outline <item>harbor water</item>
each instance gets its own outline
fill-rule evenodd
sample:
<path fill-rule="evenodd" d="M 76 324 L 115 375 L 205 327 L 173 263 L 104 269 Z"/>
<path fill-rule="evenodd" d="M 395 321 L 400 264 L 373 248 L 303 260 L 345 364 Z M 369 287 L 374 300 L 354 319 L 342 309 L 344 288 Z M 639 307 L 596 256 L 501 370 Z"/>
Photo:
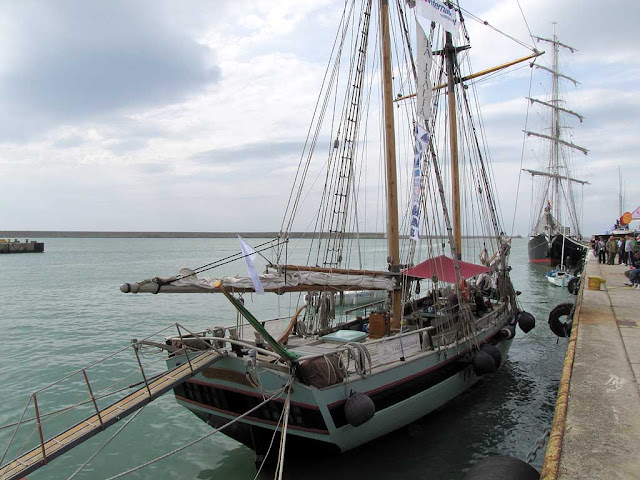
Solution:
<path fill-rule="evenodd" d="M 102 238 L 90 239 L 46 238 L 46 253 L 38 255 L 0 255 L 0 350 L 5 357 L 0 365 L 0 381 L 3 393 L 0 414 L 0 426 L 18 421 L 31 393 L 130 344 L 132 338 L 142 338 L 177 322 L 194 331 L 217 325 L 235 325 L 236 313 L 222 295 L 124 295 L 118 290 L 121 283 L 175 274 L 183 267 L 198 267 L 240 251 L 236 239 L 134 239 Z M 286 457 L 284 478 L 297 479 L 351 478 L 356 475 L 374 479 L 462 479 L 466 470 L 483 457 L 499 454 L 525 459 L 551 423 L 567 340 L 554 337 L 547 325 L 548 312 L 559 303 L 574 300 L 567 290 L 550 284 L 545 277 L 546 267 L 528 264 L 526 239 L 513 239 L 511 257 L 512 279 L 523 308 L 536 316 L 537 327 L 526 336 L 519 328 L 509 354 L 498 372 L 480 381 L 475 387 L 441 409 L 404 428 L 360 448 L 335 457 L 317 458 L 313 451 Z M 211 432 L 211 428 L 185 409 L 179 407 L 170 393 L 147 406 L 74 479 L 106 479 L 174 450 Z M 124 477 L 139 479 L 251 479 L 255 477 L 254 452 L 221 434 L 214 434 L 182 451 Z M 67 478 L 116 432 L 122 421 L 29 476 L 30 480 Z M 86 371 L 98 390 L 136 367 L 136 357 L 131 348 L 107 362 Z M 82 377 L 37 394 L 43 409 L 61 408 L 87 396 Z M 246 306 L 261 319 L 276 317 L 290 308 L 288 297 L 245 295 Z M 211 277 L 244 272 L 243 260 L 206 273 Z M 365 249 L 384 259 L 387 253 L 381 240 L 366 240 Z M 14 430 L 10 427 L 0 429 L 0 447 L 3 453 Z M 16 436 L 31 446 L 38 444 L 33 422 L 26 429 L 32 437 Z M 161 372 L 164 355 L 143 359 Z M 55 421 L 43 423 L 45 438 L 57 433 Z M 306 263 L 306 255 L 297 254 L 292 241 L 291 254 L 295 262 Z M 544 450 L 540 450 L 532 464 L 540 471 Z M 266 240 L 250 239 L 253 246 Z M 33 404 L 24 417 L 33 416 Z"/>

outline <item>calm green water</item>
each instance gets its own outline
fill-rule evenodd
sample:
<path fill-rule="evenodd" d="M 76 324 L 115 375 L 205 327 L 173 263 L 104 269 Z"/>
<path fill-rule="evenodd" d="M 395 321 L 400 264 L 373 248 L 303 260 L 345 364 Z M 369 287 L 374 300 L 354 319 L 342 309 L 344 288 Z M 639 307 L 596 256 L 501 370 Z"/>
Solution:
<path fill-rule="evenodd" d="M 235 314 L 221 295 L 123 295 L 118 288 L 121 283 L 177 273 L 179 267 L 197 267 L 239 251 L 237 241 L 230 239 L 45 239 L 45 254 L 0 255 L 0 350 L 5 356 L 0 368 L 3 401 L 0 405 L 0 426 L 17 421 L 32 392 L 129 344 L 131 338 L 142 338 L 176 322 L 194 330 L 235 322 Z M 571 299 L 567 291 L 549 284 L 544 277 L 545 269 L 528 265 L 525 239 L 514 239 L 512 250 L 512 278 L 524 308 L 535 315 L 539 326 L 525 336 L 520 329 L 502 369 L 441 410 L 364 447 L 330 459 L 314 459 L 312 451 L 304 458 L 287 458 L 285 478 L 350 478 L 354 475 L 385 479 L 406 478 L 459 479 L 474 462 L 488 455 L 503 454 L 525 459 L 551 421 L 567 340 L 557 341 L 545 322 L 549 312 L 556 304 Z M 176 403 L 169 394 L 146 407 L 76 478 L 97 479 L 110 477 L 179 447 L 210 432 L 209 428 Z M 254 479 L 253 452 L 219 433 L 173 456 L 126 477 L 142 479 Z M 67 478 L 120 427 L 121 422 L 28 477 L 32 480 Z M 129 350 L 87 371 L 94 391 L 101 390 L 136 369 L 135 355 Z M 77 402 L 87 396 L 82 376 L 76 376 L 37 395 L 41 410 L 47 411 Z M 247 306 L 263 320 L 287 311 L 290 306 L 286 296 L 262 298 L 247 296 Z M 61 416 L 44 423 L 45 437 L 57 433 L 63 421 L 80 417 Z M 142 360 L 150 373 L 163 370 L 163 356 L 145 356 Z M 243 272 L 244 264 L 236 262 L 211 272 L 213 276 Z M 18 438 L 32 447 L 38 439 L 30 426 L 19 432 Z M 386 255 L 383 243 L 371 240 L 366 249 L 383 259 Z M 3 453 L 14 429 L 0 429 L 0 447 Z M 305 260 L 291 247 L 292 262 Z M 543 455 L 541 451 L 533 465 L 540 470 Z M 136 382 L 140 377 L 130 377 L 121 386 Z M 92 413 L 88 406 L 77 415 Z M 32 404 L 25 417 L 34 416 Z"/>

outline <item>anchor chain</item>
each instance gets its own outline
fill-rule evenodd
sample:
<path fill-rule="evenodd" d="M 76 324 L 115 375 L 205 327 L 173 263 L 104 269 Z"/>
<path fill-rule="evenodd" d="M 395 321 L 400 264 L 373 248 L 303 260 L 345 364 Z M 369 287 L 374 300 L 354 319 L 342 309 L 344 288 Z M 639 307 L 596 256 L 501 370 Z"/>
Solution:
<path fill-rule="evenodd" d="M 544 447 L 548 438 L 549 438 L 551 430 L 550 428 L 546 428 L 542 436 L 538 440 L 533 450 L 527 455 L 526 460 L 527 463 L 530 464 L 536 459 L 538 451 Z"/>

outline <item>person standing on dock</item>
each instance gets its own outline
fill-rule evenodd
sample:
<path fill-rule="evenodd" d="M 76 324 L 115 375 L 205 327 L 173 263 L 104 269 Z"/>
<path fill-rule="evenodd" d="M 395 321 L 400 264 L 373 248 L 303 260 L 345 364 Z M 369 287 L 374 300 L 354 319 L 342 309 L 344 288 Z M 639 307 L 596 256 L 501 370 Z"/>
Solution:
<path fill-rule="evenodd" d="M 625 262 L 626 258 L 625 251 L 625 244 L 626 246 L 625 238 L 622 238 L 617 240 L 618 252 L 618 264 L 621 265 L 627 262 Z"/>
<path fill-rule="evenodd" d="M 634 244 L 633 239 L 631 235 L 627 235 L 625 238 L 625 255 L 626 253 L 625 264 L 627 265 L 631 265 L 632 263 L 633 258 L 632 257 Z"/>
<path fill-rule="evenodd" d="M 616 240 L 614 236 L 610 236 L 606 244 L 606 248 L 608 255 L 608 262 L 607 260 L 608 265 L 613 265 L 614 263 L 616 254 L 618 249 Z"/>
<path fill-rule="evenodd" d="M 596 243 L 597 252 L 598 256 L 598 262 L 602 264 L 606 262 L 606 257 L 605 244 L 602 238 L 603 237 L 598 237 L 598 239 Z"/>

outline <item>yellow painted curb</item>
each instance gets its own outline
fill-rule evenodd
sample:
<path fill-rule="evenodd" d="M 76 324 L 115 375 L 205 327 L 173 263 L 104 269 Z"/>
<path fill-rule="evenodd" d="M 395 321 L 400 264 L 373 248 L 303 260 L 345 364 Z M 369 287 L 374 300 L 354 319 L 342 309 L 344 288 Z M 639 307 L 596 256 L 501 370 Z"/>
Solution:
<path fill-rule="evenodd" d="M 558 476 L 562 446 L 563 437 L 565 429 L 570 383 L 574 361 L 576 344 L 578 332 L 580 313 L 585 285 L 589 282 L 582 281 L 576 307 L 574 312 L 572 330 L 565 357 L 558 391 L 554 416 L 552 424 L 551 431 L 540 478 L 542 480 L 556 480 Z M 585 276 L 582 280 L 586 280 Z"/>

